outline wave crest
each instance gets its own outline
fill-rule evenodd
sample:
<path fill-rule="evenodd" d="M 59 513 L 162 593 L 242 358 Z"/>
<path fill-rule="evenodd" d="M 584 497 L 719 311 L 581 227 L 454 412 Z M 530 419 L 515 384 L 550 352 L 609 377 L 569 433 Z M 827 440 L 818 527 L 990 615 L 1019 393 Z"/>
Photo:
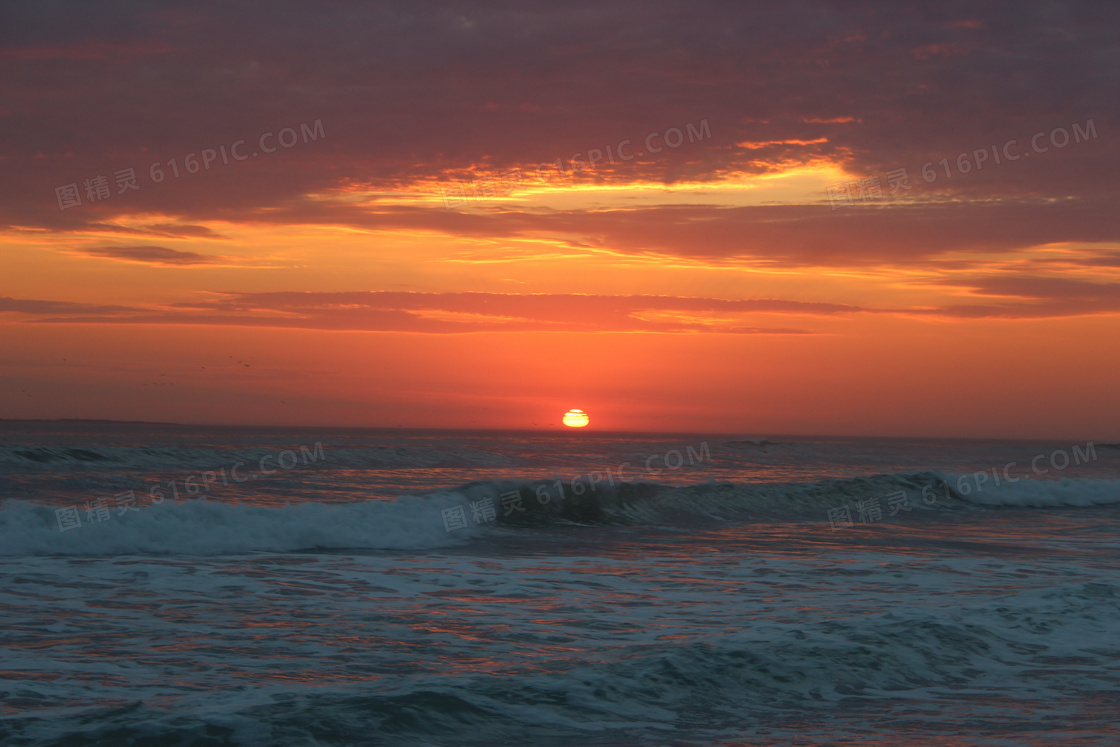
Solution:
<path fill-rule="evenodd" d="M 787 484 L 709 483 L 684 487 L 642 482 L 589 485 L 578 481 L 513 481 L 472 483 L 453 490 L 386 501 L 363 501 L 339 504 L 301 503 L 272 507 L 197 500 L 146 507 L 91 524 L 89 513 L 80 525 L 63 531 L 58 509 L 21 501 L 8 501 L 0 510 L 0 556 L 165 554 L 204 555 L 330 549 L 419 550 L 453 546 L 496 528 L 509 530 L 552 525 L 672 525 L 684 528 L 710 522 L 788 521 L 827 521 L 829 509 L 877 499 L 885 517 L 890 501 L 906 497 L 910 519 L 945 511 L 1087 507 L 1120 503 L 1120 480 L 1025 480 L 963 495 L 953 488 L 954 478 L 933 470 L 913 473 Z"/>

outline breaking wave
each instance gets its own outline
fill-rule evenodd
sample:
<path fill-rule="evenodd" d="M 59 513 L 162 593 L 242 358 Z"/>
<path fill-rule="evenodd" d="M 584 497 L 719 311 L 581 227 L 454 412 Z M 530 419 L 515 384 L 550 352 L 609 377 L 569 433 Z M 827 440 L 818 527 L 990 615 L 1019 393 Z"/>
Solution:
<path fill-rule="evenodd" d="M 912 517 L 947 511 L 1088 507 L 1120 503 L 1120 481 L 1107 479 L 1029 481 L 971 490 L 963 496 L 956 478 L 935 471 L 789 484 L 749 484 L 709 483 L 682 487 L 650 483 L 589 484 L 577 481 L 474 482 L 457 489 L 387 501 L 361 501 L 341 504 L 299 503 L 275 507 L 193 500 L 127 509 L 114 507 L 95 515 L 79 508 L 67 516 L 55 508 L 24 501 L 7 501 L 0 510 L 0 556 L 69 555 L 107 556 L 136 554 L 205 555 L 338 549 L 421 550 L 453 546 L 493 531 L 556 525 L 640 525 L 688 527 L 710 522 L 825 521 L 829 509 L 860 502 L 876 502 L 885 516 L 892 501 L 905 500 Z M 449 510 L 459 524 L 447 524 Z"/>

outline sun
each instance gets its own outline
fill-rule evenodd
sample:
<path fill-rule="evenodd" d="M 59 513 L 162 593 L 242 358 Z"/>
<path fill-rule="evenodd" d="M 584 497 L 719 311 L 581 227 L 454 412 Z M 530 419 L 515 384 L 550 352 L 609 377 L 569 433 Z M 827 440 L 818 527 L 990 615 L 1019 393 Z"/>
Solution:
<path fill-rule="evenodd" d="M 589 417 L 583 410 L 577 409 L 572 409 L 563 415 L 563 421 L 564 425 L 575 428 L 581 428 L 589 424 Z"/>

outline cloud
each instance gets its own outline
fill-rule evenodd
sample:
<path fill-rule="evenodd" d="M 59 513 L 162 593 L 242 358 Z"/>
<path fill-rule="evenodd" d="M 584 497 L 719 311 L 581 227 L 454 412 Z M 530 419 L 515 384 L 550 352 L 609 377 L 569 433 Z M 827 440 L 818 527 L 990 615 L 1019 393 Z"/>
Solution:
<path fill-rule="evenodd" d="M 9 309 L 36 317 L 27 321 L 46 323 L 115 324 L 188 324 L 437 333 L 457 333 L 487 331 L 577 331 L 600 332 L 713 332 L 735 334 L 809 334 L 813 330 L 785 325 L 767 326 L 757 324 L 757 314 L 832 316 L 859 312 L 860 308 L 841 304 L 813 303 L 773 299 L 735 300 L 658 296 L 622 296 L 543 294 L 356 292 L 350 293 L 263 293 L 222 294 L 204 301 L 162 308 L 91 307 L 40 301 L 9 301 Z"/>
<path fill-rule="evenodd" d="M 934 280 L 932 284 L 959 287 L 986 299 L 983 303 L 904 307 L 877 307 L 771 299 L 732 299 L 639 295 L 624 296 L 569 294 L 433 293 L 377 291 L 317 292 L 210 293 L 195 301 L 156 307 L 106 306 L 0 297 L 0 312 L 19 312 L 31 323 L 84 324 L 200 325 L 451 334 L 455 333 L 549 331 L 760 334 L 812 334 L 818 331 L 807 327 L 757 323 L 761 317 L 844 318 L 859 313 L 918 317 L 1032 319 L 1120 313 L 1120 284 L 1041 277 L 993 277 Z"/>
<path fill-rule="evenodd" d="M 1070 242 L 1120 243 L 1120 224 L 1115 219 L 1115 203 L 1105 198 L 1080 198 L 1053 204 L 1036 200 L 923 203 L 891 202 L 833 210 L 827 205 L 769 205 L 742 207 L 698 206 L 657 206 L 640 209 L 541 211 L 499 208 L 483 214 L 406 206 L 362 207 L 339 200 L 301 201 L 242 216 L 260 224 L 326 224 L 373 230 L 432 231 L 449 235 L 507 238 L 553 238 L 576 248 L 593 248 L 635 255 L 657 254 L 718 263 L 744 262 L 777 266 L 855 266 L 926 263 L 929 258 L 960 252 L 1010 253 L 1037 245 Z"/>
<path fill-rule="evenodd" d="M 83 247 L 75 249 L 76 252 L 90 256 L 101 257 L 162 266 L 180 266 L 210 264 L 216 262 L 217 258 L 206 255 L 151 245 L 134 245 L 130 246 L 113 246 Z"/>
<path fill-rule="evenodd" d="M 1115 97 L 1120 6 L 1109 2 L 937 3 L 901 2 L 747 4 L 650 2 L 638 14 L 624 2 L 550 4 L 541 0 L 517 5 L 334 1 L 327 12 L 294 4 L 263 15 L 253 3 L 97 7 L 74 3 L 7 5 L 0 13 L 0 59 L 6 70 L 0 150 L 6 177 L 0 185 L 0 224 L 61 229 L 127 214 L 150 213 L 189 219 L 272 210 L 346 184 L 386 190 L 444 179 L 450 174 L 546 163 L 631 138 L 639 152 L 644 135 L 708 120 L 713 138 L 599 168 L 605 182 L 706 180 L 767 171 L 818 158 L 845 164 L 854 175 L 873 175 L 905 167 L 916 182 L 923 166 L 1017 139 L 1020 151 L 1033 134 L 1095 120 L 1099 138 L 996 166 L 994 162 L 919 186 L 935 195 L 974 199 L 1115 199 L 1120 100 Z M 322 120 L 326 138 L 187 173 L 185 157 L 245 140 L 245 152 L 258 151 L 258 137 Z M 141 188 L 60 212 L 54 188 L 134 167 Z M 180 173 L 154 182 L 149 167 L 174 160 Z"/>
<path fill-rule="evenodd" d="M 1120 300 L 1120 284 L 1094 282 L 1069 278 L 1018 276 L 1004 277 L 988 277 L 970 281 L 966 284 L 978 295 L 1056 300 L 1073 299 L 1086 301 L 1113 300 Z M 953 285 L 962 284 L 958 279 Z"/>
<path fill-rule="evenodd" d="M 999 303 L 953 305 L 942 309 L 918 311 L 919 315 L 933 313 L 964 318 L 1050 318 L 1115 313 L 1120 312 L 1120 283 L 1105 283 L 1069 278 L 1019 275 L 965 278 L 950 278 L 939 280 L 939 284 L 965 288 L 975 295 L 988 298 L 999 299 Z"/>
<path fill-rule="evenodd" d="M 0 49 L 0 59 L 6 58 L 29 61 L 40 60 L 60 60 L 77 61 L 100 60 L 129 61 L 139 58 L 174 51 L 170 47 L 160 44 L 110 44 L 91 42 L 81 44 Z"/>
<path fill-rule="evenodd" d="M 133 308 L 122 306 L 86 304 L 72 302 L 26 299 L 17 299 L 4 296 L 0 296 L 0 313 L 9 312 L 32 315 L 63 314 L 114 314 L 131 312 Z"/>

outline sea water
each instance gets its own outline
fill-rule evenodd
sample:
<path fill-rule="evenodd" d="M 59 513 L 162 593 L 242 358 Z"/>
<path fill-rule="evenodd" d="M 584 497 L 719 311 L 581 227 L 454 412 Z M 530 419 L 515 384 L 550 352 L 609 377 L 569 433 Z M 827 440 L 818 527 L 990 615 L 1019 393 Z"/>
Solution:
<path fill-rule="evenodd" d="M 0 422 L 0 744 L 503 745 L 881 744 L 886 745 L 1120 745 L 1120 446 L 1084 440 L 1039 442 L 855 439 L 712 434 L 492 433 L 194 427 L 144 424 Z"/>

